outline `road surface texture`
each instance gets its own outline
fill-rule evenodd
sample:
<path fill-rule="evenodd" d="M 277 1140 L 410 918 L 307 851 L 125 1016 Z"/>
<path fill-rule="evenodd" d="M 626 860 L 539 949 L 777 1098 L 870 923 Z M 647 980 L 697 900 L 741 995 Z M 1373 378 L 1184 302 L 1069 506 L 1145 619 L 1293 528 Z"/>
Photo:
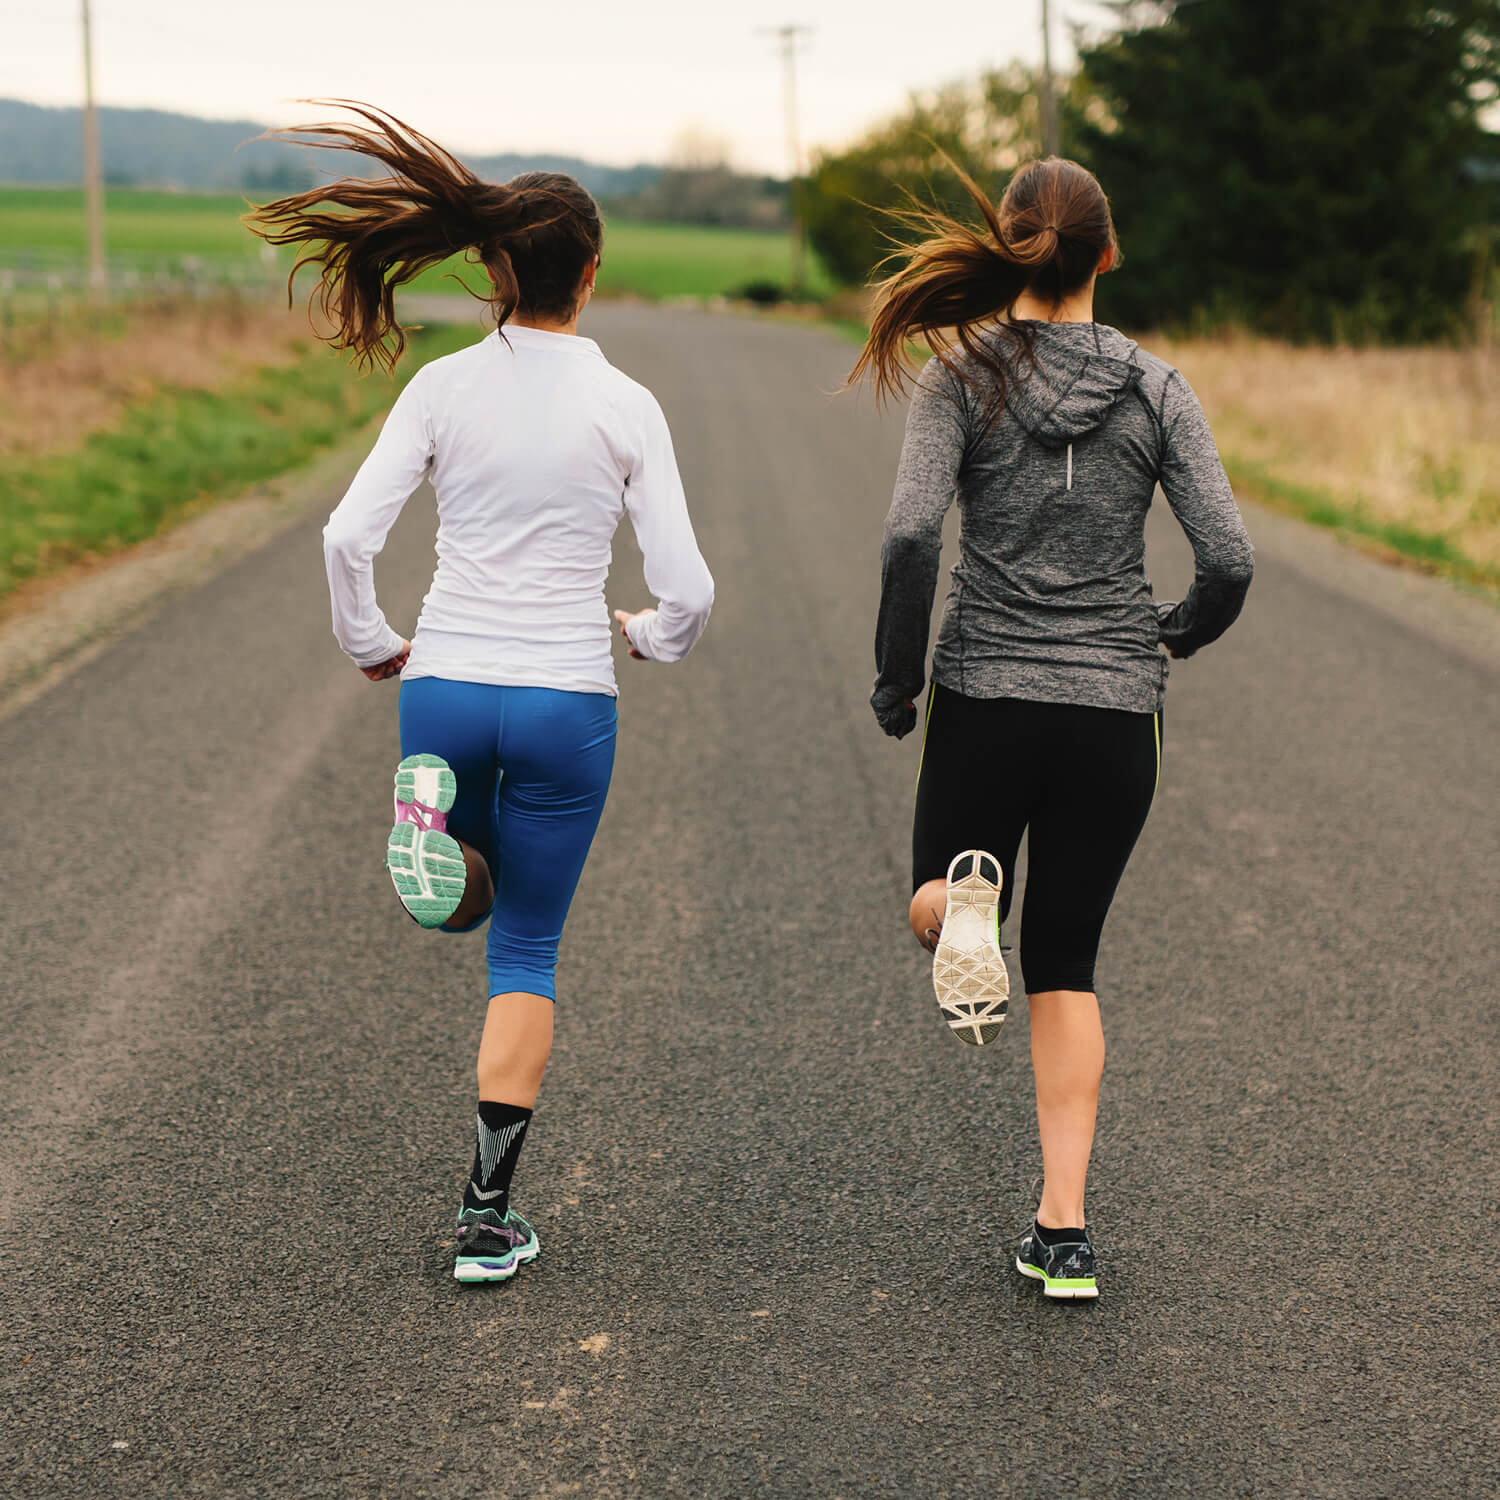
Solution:
<path fill-rule="evenodd" d="M 943 1026 L 907 924 L 909 812 L 919 744 L 883 738 L 867 708 L 879 541 L 901 422 L 834 390 L 854 351 L 828 331 L 694 313 L 605 306 L 588 328 L 666 407 L 720 602 L 702 647 L 675 669 L 622 660 L 621 748 L 611 799 L 563 946 L 557 1047 L 516 1187 L 545 1252 L 510 1285 L 465 1289 L 449 1279 L 449 1234 L 471 1148 L 473 1057 L 486 1002 L 481 940 L 420 933 L 398 910 L 383 870 L 397 689 L 364 681 L 331 641 L 316 518 L 188 593 L 0 725 L 7 784 L 0 903 L 4 1055 L 0 1129 L 0 1354 L 5 1496 L 617 1496 L 1456 1495 L 1484 1491 L 1500 1468 L 1497 1414 L 1497 656 L 1304 567 L 1297 528 L 1278 527 L 1237 629 L 1172 675 L 1161 793 L 1106 932 L 1100 975 L 1110 1049 L 1090 1204 L 1104 1275 L 1097 1305 L 1050 1305 L 1010 1267 L 1038 1168 L 1024 1001 L 996 1047 L 966 1049 Z M 414 499 L 377 568 L 383 603 L 409 626 L 430 575 L 431 496 Z M 1167 517 L 1155 536 L 1159 596 L 1179 593 L 1189 565 Z M 627 527 L 610 603 L 646 603 Z"/>

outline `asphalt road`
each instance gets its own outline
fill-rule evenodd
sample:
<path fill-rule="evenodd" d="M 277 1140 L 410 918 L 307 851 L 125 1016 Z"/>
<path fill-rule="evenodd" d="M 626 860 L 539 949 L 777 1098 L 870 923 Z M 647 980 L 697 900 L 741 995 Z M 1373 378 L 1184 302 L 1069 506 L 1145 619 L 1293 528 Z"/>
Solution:
<path fill-rule="evenodd" d="M 308 521 L 162 612 L 0 725 L 6 780 L 0 884 L 0 1424 L 0 1493 L 31 1496 L 615 1496 L 1455 1495 L 1484 1491 L 1500 1469 L 1497 1394 L 1497 660 L 1390 606 L 1373 565 L 1364 602 L 1318 579 L 1292 529 L 1263 551 L 1246 615 L 1224 642 L 1173 672 L 1162 792 L 1105 934 L 1100 982 L 1111 1049 L 1090 1200 L 1104 1286 L 1097 1305 L 1049 1305 L 1009 1267 L 1037 1166 L 1024 1005 L 999 1045 L 978 1053 L 949 1038 L 904 921 L 915 742 L 884 739 L 866 708 L 879 538 L 901 424 L 834 390 L 852 349 L 829 332 L 697 314 L 600 307 L 589 323 L 615 361 L 656 389 L 668 412 L 720 603 L 700 650 L 671 670 L 622 660 L 621 750 L 611 800 L 563 947 L 557 1048 L 516 1187 L 545 1252 L 509 1286 L 464 1289 L 448 1278 L 448 1235 L 470 1147 L 473 1055 L 486 1002 L 481 942 L 419 933 L 396 909 L 382 868 L 397 693 L 359 677 L 330 639 L 316 521 Z M 413 500 L 377 570 L 391 617 L 411 622 L 430 571 L 431 498 Z M 626 528 L 611 603 L 646 602 Z M 1163 530 L 1158 593 L 1181 587 L 1185 553 Z"/>

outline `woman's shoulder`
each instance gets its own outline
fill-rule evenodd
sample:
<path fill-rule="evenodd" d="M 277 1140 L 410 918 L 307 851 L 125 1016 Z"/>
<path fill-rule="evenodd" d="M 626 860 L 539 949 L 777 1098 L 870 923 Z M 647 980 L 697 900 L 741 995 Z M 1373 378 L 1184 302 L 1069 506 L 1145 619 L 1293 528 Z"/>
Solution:
<path fill-rule="evenodd" d="M 621 418 L 634 424 L 664 422 L 665 418 L 658 400 L 648 387 L 608 361 L 607 357 L 599 361 L 600 380 L 612 405 Z"/>
<path fill-rule="evenodd" d="M 464 379 L 487 360 L 487 345 L 494 336 L 490 334 L 453 352 L 432 358 L 414 370 L 408 381 L 408 386 L 429 390 L 440 390 L 452 381 Z"/>
<path fill-rule="evenodd" d="M 1180 372 L 1167 360 L 1131 340 L 1133 347 L 1130 360 L 1140 369 L 1142 384 L 1156 390 L 1162 389 L 1174 379 L 1181 379 Z M 1111 329 L 1120 339 L 1126 337 Z"/>

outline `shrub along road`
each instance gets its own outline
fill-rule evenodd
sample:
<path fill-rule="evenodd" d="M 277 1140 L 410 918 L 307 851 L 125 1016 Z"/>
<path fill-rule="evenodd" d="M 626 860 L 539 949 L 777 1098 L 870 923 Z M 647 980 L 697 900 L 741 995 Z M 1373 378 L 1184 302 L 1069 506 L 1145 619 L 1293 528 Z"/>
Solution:
<path fill-rule="evenodd" d="M 1311 576 L 1280 529 L 1235 632 L 1173 675 L 1161 795 L 1107 931 L 1100 977 L 1111 1047 L 1091 1206 L 1105 1278 L 1096 1306 L 1050 1306 L 1009 1268 L 1036 1166 L 1024 1013 L 983 1053 L 950 1040 L 905 927 L 907 821 L 918 746 L 881 737 L 866 707 L 878 540 L 901 424 L 833 390 L 851 349 L 824 331 L 606 306 L 589 327 L 666 405 L 721 602 L 702 648 L 675 670 L 621 660 L 622 738 L 614 791 L 564 946 L 557 1050 L 517 1185 L 545 1252 L 509 1286 L 463 1289 L 449 1279 L 446 1240 L 469 1152 L 472 1060 L 485 1003 L 480 941 L 420 934 L 398 911 L 381 867 L 397 694 L 360 678 L 331 642 L 315 521 L 301 525 L 186 596 L 0 725 L 11 782 L 0 883 L 6 1087 L 0 1105 L 0 1299 L 6 1495 L 892 1495 L 1457 1493 L 1500 1462 L 1494 1431 L 1497 776 L 1500 712 L 1494 655 Z M 431 571 L 429 496 L 411 503 L 377 572 L 391 617 L 409 624 Z M 1180 588 L 1185 554 L 1163 526 L 1157 592 Z M 646 602 L 626 539 L 610 602 Z"/>

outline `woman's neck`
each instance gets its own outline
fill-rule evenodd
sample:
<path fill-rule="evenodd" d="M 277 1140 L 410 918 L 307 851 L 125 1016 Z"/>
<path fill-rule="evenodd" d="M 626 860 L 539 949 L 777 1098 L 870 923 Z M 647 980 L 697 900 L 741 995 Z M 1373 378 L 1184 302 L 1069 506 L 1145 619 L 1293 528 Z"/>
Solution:
<path fill-rule="evenodd" d="M 1057 305 L 1023 292 L 1011 310 L 1011 318 L 1052 323 L 1087 323 L 1093 321 L 1093 282 Z"/>
<path fill-rule="evenodd" d="M 569 321 L 535 318 L 517 312 L 508 321 L 511 325 L 567 335 L 578 335 L 578 316 L 576 312 Z"/>

